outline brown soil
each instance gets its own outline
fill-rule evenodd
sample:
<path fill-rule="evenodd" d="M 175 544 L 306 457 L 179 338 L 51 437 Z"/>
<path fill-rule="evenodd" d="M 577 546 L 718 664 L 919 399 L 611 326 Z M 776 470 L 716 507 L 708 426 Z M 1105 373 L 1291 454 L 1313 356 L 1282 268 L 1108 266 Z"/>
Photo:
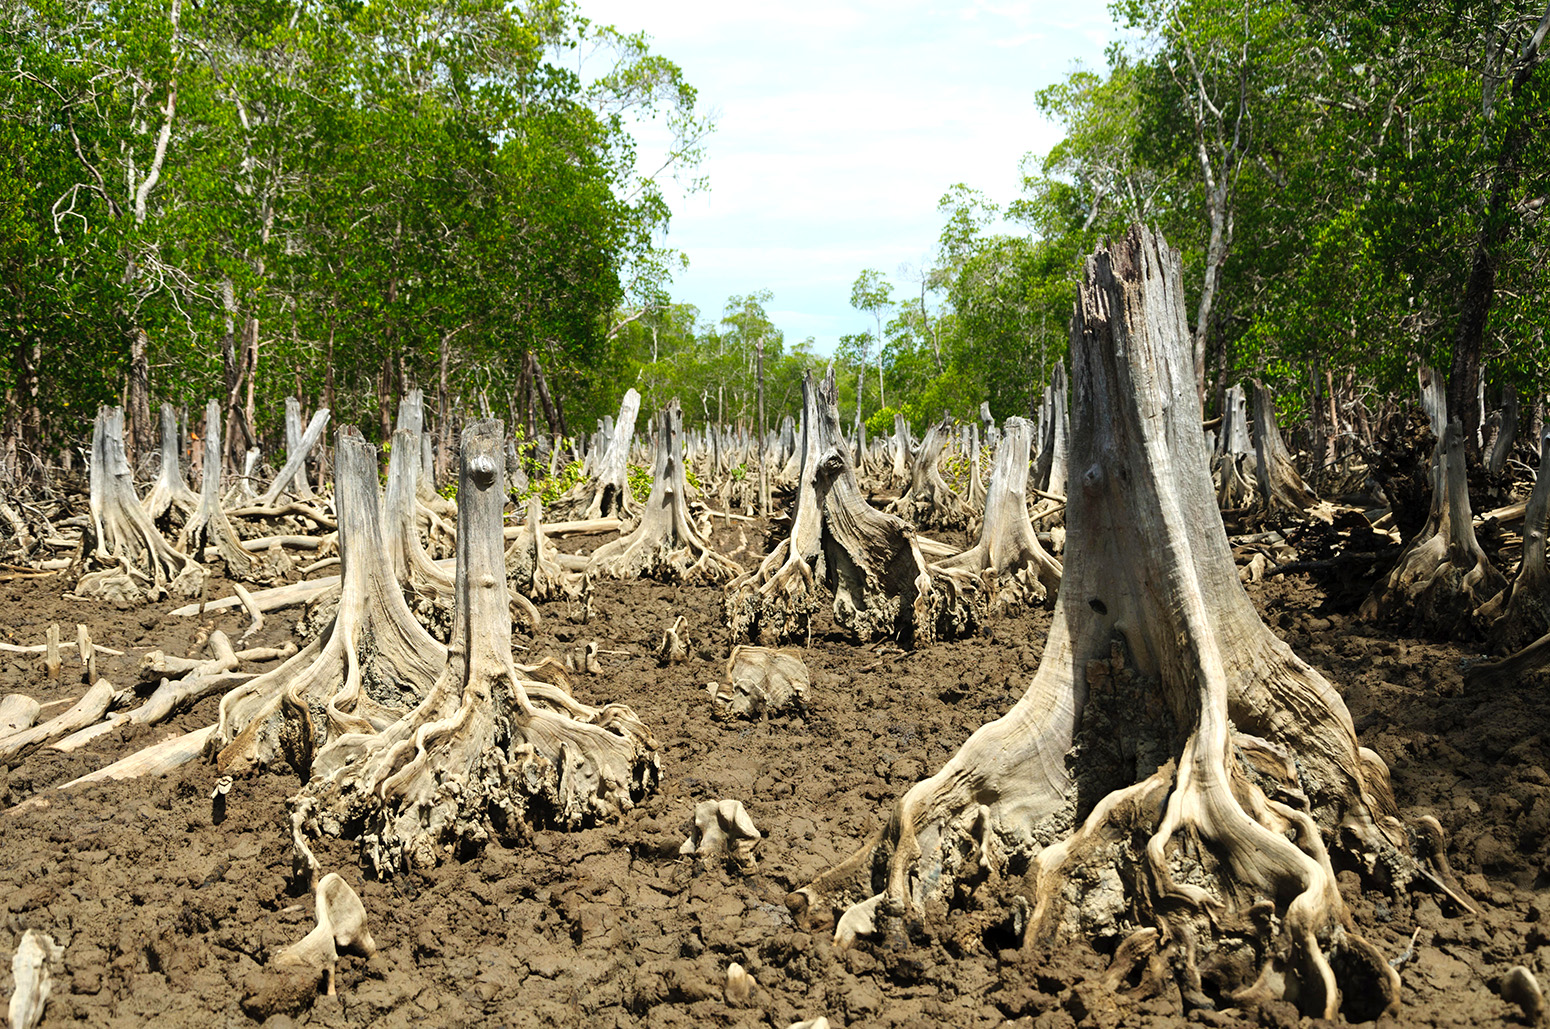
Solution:
<path fill-rule="evenodd" d="M 1041 610 L 997 622 L 989 635 L 909 653 L 855 646 L 821 621 L 804 655 L 812 675 L 809 715 L 749 723 L 714 722 L 704 684 L 721 677 L 730 642 L 720 624 L 721 591 L 636 583 L 600 583 L 593 622 L 575 626 L 552 604 L 538 638 L 517 637 L 536 655 L 597 639 L 605 672 L 577 685 L 579 700 L 627 700 L 654 731 L 662 752 L 662 789 L 618 824 L 572 833 L 539 830 L 528 843 L 386 882 L 363 881 L 350 843 L 323 842 L 318 858 L 360 890 L 380 954 L 341 962 L 338 994 L 263 1025 L 784 1026 L 823 1014 L 835 1026 L 1134 1026 L 1300 1024 L 1289 1004 L 1262 1010 L 1249 1022 L 1234 1010 L 1182 1013 L 1157 1000 L 1134 1003 L 1096 988 L 1105 958 L 1078 944 L 1053 954 L 1023 955 L 995 934 L 944 934 L 841 952 L 793 924 L 783 899 L 856 848 L 905 788 L 939 766 L 976 726 L 1007 711 L 1038 663 L 1050 616 Z M 168 726 L 122 731 L 73 754 L 34 753 L 0 776 L 0 808 L 37 796 L 49 805 L 0 816 L 0 958 L 32 927 L 51 933 L 66 951 L 42 1025 L 253 1026 L 241 1002 L 263 985 L 266 960 L 312 927 L 311 895 L 290 890 L 291 853 L 285 803 L 298 782 L 280 771 L 237 780 L 221 824 L 212 824 L 213 768 L 198 764 L 166 779 L 61 792 L 48 789 L 157 739 L 214 721 L 214 697 Z M 1388 761 L 1406 815 L 1434 814 L 1451 834 L 1451 861 L 1483 913 L 1459 918 L 1434 896 L 1362 892 L 1353 873 L 1342 873 L 1359 931 L 1390 956 L 1401 955 L 1419 928 L 1414 958 L 1403 967 L 1405 1025 L 1509 1025 L 1522 1016 L 1490 990 L 1495 978 L 1517 963 L 1550 970 L 1550 778 L 1545 769 L 1550 716 L 1536 683 L 1481 697 L 1463 692 L 1459 648 L 1393 637 L 1330 608 L 1321 587 L 1290 576 L 1252 589 L 1271 626 L 1343 688 L 1363 741 Z M 168 616 L 171 604 L 127 611 L 62 601 L 63 584 L 49 579 L 0 583 L 6 640 L 41 643 L 48 622 L 87 624 L 95 641 L 134 653 L 100 660 L 102 675 L 127 687 L 139 651 L 190 652 L 202 623 Z M 764 834 L 755 875 L 700 869 L 678 853 L 699 800 L 741 799 Z M 47 683 L 38 660 L 6 656 L 0 693 L 25 692 L 44 702 L 80 695 L 79 662 L 66 661 L 64 684 Z M 677 614 L 689 618 L 690 662 L 663 669 L 651 654 Z M 749 1007 L 728 1006 L 722 990 L 730 963 L 740 962 L 759 983 Z M 717 543 L 748 563 L 758 535 L 749 527 L 717 530 Z M 296 612 L 278 612 L 255 643 L 283 642 Z M 236 636 L 247 617 L 224 612 L 204 622 Z M 0 961 L 0 995 L 10 994 L 8 962 Z"/>

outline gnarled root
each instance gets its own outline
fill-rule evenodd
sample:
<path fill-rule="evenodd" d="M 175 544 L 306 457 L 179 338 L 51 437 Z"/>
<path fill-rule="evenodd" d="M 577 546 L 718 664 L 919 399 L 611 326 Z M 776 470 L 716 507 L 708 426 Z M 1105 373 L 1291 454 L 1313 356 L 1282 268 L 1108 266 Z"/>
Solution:
<path fill-rule="evenodd" d="M 562 687 L 523 678 L 512 661 L 501 533 L 501 510 L 504 498 L 500 422 L 481 422 L 465 427 L 459 497 L 457 601 L 449 660 L 422 703 L 400 720 L 376 732 L 353 732 L 337 737 L 315 755 L 311 778 L 291 803 L 298 867 L 317 868 L 306 839 L 322 834 L 359 837 L 362 863 L 379 875 L 434 865 L 446 855 L 468 853 L 493 837 L 519 839 L 533 824 L 570 827 L 619 815 L 657 783 L 657 748 L 649 732 L 628 707 L 613 703 L 596 710 L 574 700 Z"/>
<path fill-rule="evenodd" d="M 741 576 L 728 585 L 725 597 L 725 615 L 734 639 L 760 639 L 779 641 L 801 638 L 809 633 L 811 616 L 819 608 L 812 568 L 808 560 L 794 553 L 792 538 L 786 538 L 768 555 L 758 568 Z"/>

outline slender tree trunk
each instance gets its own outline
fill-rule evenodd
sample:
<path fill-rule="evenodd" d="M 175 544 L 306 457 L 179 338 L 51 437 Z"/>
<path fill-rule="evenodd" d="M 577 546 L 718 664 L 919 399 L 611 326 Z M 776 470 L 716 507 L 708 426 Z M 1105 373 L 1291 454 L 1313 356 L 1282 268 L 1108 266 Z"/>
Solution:
<path fill-rule="evenodd" d="M 127 405 L 130 422 L 130 460 L 132 465 L 145 457 L 155 446 L 151 421 L 149 390 L 148 336 L 143 328 L 137 327 L 130 331 L 130 348 L 131 358 L 128 373 Z"/>
<path fill-rule="evenodd" d="M 1467 456 L 1476 462 L 1480 455 L 1480 420 L 1476 401 L 1484 339 L 1503 249 L 1512 229 L 1511 209 L 1520 178 L 1522 151 L 1540 118 L 1521 118 L 1508 129 L 1502 141 L 1477 237 L 1468 279 L 1452 341 L 1452 363 L 1448 383 L 1448 409 L 1461 418 Z M 1515 66 L 1512 87 L 1513 98 L 1522 93 L 1542 61 L 1541 45 L 1550 26 L 1550 5 Z"/>

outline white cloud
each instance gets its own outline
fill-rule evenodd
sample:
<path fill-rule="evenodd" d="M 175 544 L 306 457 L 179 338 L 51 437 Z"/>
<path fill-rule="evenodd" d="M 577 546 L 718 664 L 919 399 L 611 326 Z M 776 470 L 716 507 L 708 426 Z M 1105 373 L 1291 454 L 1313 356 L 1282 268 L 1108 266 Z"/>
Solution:
<path fill-rule="evenodd" d="M 1115 35 L 1104 6 L 1042 0 L 792 0 L 754 5 L 704 0 L 580 0 L 581 12 L 592 20 L 651 34 L 654 49 L 678 63 L 706 106 L 721 111 L 702 172 L 710 177 L 710 191 L 684 198 L 666 190 L 675 212 L 667 244 L 686 250 L 692 265 L 674 284 L 674 295 L 697 305 L 705 318 L 717 317 L 728 295 L 769 287 L 776 293 L 769 312 L 793 342 L 812 334 L 821 352 L 830 352 L 841 333 L 863 329 L 870 319 L 849 308 L 849 285 L 863 267 L 877 267 L 893 278 L 901 262 L 919 263 L 933 250 L 940 225 L 936 201 L 956 181 L 981 189 L 1003 204 L 1016 196 L 1022 155 L 1046 151 L 1060 136 L 1035 110 L 1034 93 L 1064 75 L 1075 61 L 1101 68 L 1104 45 Z M 644 166 L 662 143 L 658 133 L 640 132 Z"/>

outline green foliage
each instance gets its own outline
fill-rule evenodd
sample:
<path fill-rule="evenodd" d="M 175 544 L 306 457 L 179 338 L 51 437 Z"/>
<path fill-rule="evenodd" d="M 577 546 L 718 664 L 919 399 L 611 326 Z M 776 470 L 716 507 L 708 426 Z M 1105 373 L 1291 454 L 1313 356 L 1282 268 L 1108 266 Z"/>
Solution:
<path fill-rule="evenodd" d="M 652 470 L 643 466 L 631 464 L 627 469 L 627 483 L 632 495 L 637 503 L 644 503 L 649 497 L 652 486 Z"/>
<path fill-rule="evenodd" d="M 255 412 L 261 432 L 276 438 L 286 394 L 333 406 L 335 419 L 380 434 L 407 383 L 445 384 L 449 418 L 490 406 L 519 414 L 534 380 L 523 375 L 525 353 L 537 356 L 561 413 L 617 404 L 609 335 L 623 305 L 659 300 L 675 259 L 657 246 L 670 214 L 655 178 L 637 172 L 631 127 L 655 121 L 671 144 L 664 175 L 695 166 L 710 125 L 677 66 L 649 50 L 648 39 L 589 22 L 566 0 L 509 5 L 483 0 L 338 0 L 192 5 L 153 0 L 22 0 L 0 12 L 0 44 L 10 70 L 0 84 L 0 388 L 12 399 L 6 432 L 25 424 L 30 444 L 80 426 L 82 411 L 121 394 L 131 329 L 149 334 L 153 395 L 197 408 L 243 371 L 242 336 L 256 340 Z M 52 369 L 49 390 L 37 388 L 44 367 Z M 591 54 L 585 78 L 576 55 Z"/>

